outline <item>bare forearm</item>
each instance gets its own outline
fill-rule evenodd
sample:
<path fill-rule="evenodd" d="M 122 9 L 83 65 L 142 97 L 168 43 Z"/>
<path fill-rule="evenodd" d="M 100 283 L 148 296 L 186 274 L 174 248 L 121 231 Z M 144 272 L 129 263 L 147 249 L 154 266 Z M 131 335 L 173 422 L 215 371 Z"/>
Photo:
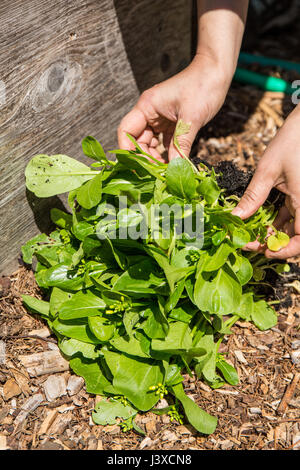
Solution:
<path fill-rule="evenodd" d="M 226 76 L 230 81 L 235 70 L 242 40 L 247 13 L 248 4 L 248 0 L 198 0 L 198 39 L 197 50 L 195 59 L 205 56 L 212 60 L 221 67 Z"/>

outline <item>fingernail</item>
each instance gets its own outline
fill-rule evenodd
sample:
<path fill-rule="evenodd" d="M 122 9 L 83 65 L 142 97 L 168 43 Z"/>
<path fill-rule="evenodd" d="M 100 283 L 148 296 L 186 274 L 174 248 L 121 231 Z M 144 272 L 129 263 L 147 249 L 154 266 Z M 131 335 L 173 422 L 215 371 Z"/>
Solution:
<path fill-rule="evenodd" d="M 241 208 L 237 207 L 233 209 L 232 214 L 236 216 L 241 217 L 243 214 L 243 210 Z"/>

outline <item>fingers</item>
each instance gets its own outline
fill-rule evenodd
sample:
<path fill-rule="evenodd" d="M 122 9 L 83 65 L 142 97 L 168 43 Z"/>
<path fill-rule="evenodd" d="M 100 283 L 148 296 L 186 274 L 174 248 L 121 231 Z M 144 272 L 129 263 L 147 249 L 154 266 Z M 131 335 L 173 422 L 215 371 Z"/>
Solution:
<path fill-rule="evenodd" d="M 130 150 L 134 150 L 135 146 L 126 135 L 128 133 L 134 137 L 145 152 L 151 155 L 160 161 L 165 162 L 156 148 L 158 144 L 158 139 L 154 135 L 153 131 L 147 124 L 146 118 L 141 110 L 137 108 L 133 108 L 122 120 L 119 127 L 118 132 L 118 141 L 120 149 Z"/>
<path fill-rule="evenodd" d="M 292 217 L 289 211 L 286 206 L 282 206 L 284 207 L 281 207 L 276 218 L 275 219 L 273 224 L 275 228 L 279 229 L 278 230 L 282 229 L 285 225 L 291 218 Z"/>
<path fill-rule="evenodd" d="M 174 135 L 169 145 L 169 149 L 168 156 L 170 161 L 175 158 L 182 157 L 182 153 L 186 156 L 188 157 L 190 153 L 192 145 L 195 139 L 197 134 L 200 127 L 196 121 L 185 118 L 179 116 L 178 121 L 181 119 L 185 123 L 191 125 L 189 132 L 177 137 L 177 141 L 178 141 L 181 152 L 179 152 L 174 143 Z"/>
<path fill-rule="evenodd" d="M 134 107 L 122 120 L 118 129 L 118 143 L 120 148 L 128 150 L 134 150 L 134 145 L 127 136 L 126 133 L 128 133 L 136 139 L 138 139 L 142 134 L 144 139 L 150 139 L 149 144 L 154 133 L 152 133 L 150 138 L 150 134 L 146 132 L 147 124 L 146 118 L 144 114 L 141 110 L 136 107 Z"/>
<path fill-rule="evenodd" d="M 258 240 L 254 240 L 256 241 L 250 242 L 242 248 L 245 251 L 251 251 L 264 252 L 266 248 L 266 244 L 265 243 L 263 244 L 258 241 Z M 267 234 L 270 235 L 274 232 L 272 228 L 270 227 L 268 227 Z"/>
<path fill-rule="evenodd" d="M 251 181 L 239 203 L 231 213 L 243 219 L 247 218 L 254 214 L 265 201 L 267 198 L 275 182 L 275 178 L 271 175 L 265 172 L 262 167 L 258 167 Z"/>

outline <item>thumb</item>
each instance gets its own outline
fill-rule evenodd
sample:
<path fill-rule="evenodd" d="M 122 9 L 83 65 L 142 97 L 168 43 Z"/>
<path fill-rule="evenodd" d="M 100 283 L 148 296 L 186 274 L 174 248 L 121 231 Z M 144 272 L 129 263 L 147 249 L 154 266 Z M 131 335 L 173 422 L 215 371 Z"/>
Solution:
<path fill-rule="evenodd" d="M 170 143 L 169 147 L 168 156 L 170 161 L 175 158 L 182 157 L 182 153 L 183 154 L 188 157 L 190 153 L 192 145 L 194 141 L 200 126 L 198 126 L 196 122 L 179 116 L 178 118 L 178 122 L 181 121 L 185 124 L 191 125 L 189 131 L 181 135 L 175 136 L 176 129 Z M 180 147 L 181 153 L 177 149 L 175 144 L 174 139 L 176 139 Z"/>
<path fill-rule="evenodd" d="M 274 177 L 270 175 L 264 170 L 258 167 L 250 183 L 240 201 L 237 205 L 232 212 L 232 214 L 244 219 L 248 218 L 256 212 L 266 200 L 275 182 Z"/>

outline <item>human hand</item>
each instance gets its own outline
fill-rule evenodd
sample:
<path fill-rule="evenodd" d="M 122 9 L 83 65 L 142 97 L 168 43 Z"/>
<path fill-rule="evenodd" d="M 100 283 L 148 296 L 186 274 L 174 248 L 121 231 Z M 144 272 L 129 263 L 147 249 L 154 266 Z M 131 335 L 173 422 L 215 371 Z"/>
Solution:
<path fill-rule="evenodd" d="M 210 57 L 196 55 L 191 64 L 181 72 L 173 77 L 147 90 L 142 94 L 134 108 L 122 119 L 118 131 L 119 147 L 125 149 L 134 149 L 133 143 L 126 137 L 126 132 L 132 135 L 144 150 L 159 160 L 163 161 L 161 156 L 157 150 L 158 140 L 158 134 L 163 132 L 163 143 L 168 152 L 169 160 L 180 156 L 174 145 L 173 137 L 176 125 L 179 119 L 191 125 L 188 133 L 178 137 L 178 142 L 183 153 L 188 156 L 193 142 L 199 129 L 204 125 L 218 112 L 224 101 L 231 80 L 231 76 L 226 77 L 223 69 Z"/>
<path fill-rule="evenodd" d="M 281 208 L 274 224 L 275 228 L 287 233 L 291 238 L 287 246 L 276 252 L 272 251 L 257 241 L 248 244 L 245 248 L 250 250 L 259 251 L 264 251 L 265 257 L 283 259 L 295 256 L 300 255 L 300 139 L 299 135 L 300 117 L 300 110 L 299 105 L 288 118 L 283 126 L 269 145 L 259 163 L 256 171 L 250 183 L 237 207 L 233 210 L 233 214 L 245 219 L 254 214 L 267 198 L 272 187 L 275 187 L 286 194 L 285 206 Z"/>

